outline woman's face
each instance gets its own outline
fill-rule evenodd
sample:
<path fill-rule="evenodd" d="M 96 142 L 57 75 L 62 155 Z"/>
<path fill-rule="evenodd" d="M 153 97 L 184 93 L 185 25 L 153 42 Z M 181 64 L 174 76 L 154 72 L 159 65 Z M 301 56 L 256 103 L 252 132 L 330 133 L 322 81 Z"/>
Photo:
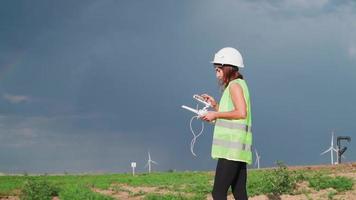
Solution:
<path fill-rule="evenodd" d="M 222 66 L 219 66 L 215 65 L 216 76 L 218 80 L 222 80 L 223 78 L 223 71 L 221 67 Z"/>

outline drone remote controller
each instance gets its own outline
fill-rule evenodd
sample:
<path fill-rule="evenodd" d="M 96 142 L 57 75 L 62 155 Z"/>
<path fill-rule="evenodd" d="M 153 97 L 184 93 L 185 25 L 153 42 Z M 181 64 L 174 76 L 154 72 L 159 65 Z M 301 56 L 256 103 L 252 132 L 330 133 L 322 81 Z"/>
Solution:
<path fill-rule="evenodd" d="M 186 109 L 192 112 L 197 114 L 200 117 L 204 115 L 208 112 L 208 108 L 211 107 L 212 107 L 210 103 L 206 101 L 205 100 L 204 98 L 200 96 L 195 94 L 194 96 L 193 94 L 193 98 L 199 102 L 204 104 L 205 106 L 201 109 L 196 109 L 183 105 L 182 104 L 182 108 Z"/>
<path fill-rule="evenodd" d="M 183 105 L 182 104 L 182 108 L 186 109 L 194 113 L 195 113 L 200 117 L 204 115 L 209 111 L 205 110 L 200 110 L 194 109 L 190 107 Z"/>
<path fill-rule="evenodd" d="M 211 107 L 213 106 L 202 97 L 203 96 L 197 95 L 195 95 L 197 94 L 193 95 L 193 98 L 202 103 L 207 107 Z"/>

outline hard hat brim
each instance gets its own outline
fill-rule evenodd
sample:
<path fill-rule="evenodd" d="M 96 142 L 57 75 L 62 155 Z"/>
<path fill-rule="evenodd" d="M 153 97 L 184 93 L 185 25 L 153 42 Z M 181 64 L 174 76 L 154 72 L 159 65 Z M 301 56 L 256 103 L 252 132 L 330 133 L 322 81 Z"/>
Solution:
<path fill-rule="evenodd" d="M 244 68 L 244 65 L 240 66 L 237 66 L 229 64 L 225 64 L 219 63 L 212 61 L 209 63 L 214 64 L 227 65 L 235 66 L 236 67 L 240 68 Z"/>

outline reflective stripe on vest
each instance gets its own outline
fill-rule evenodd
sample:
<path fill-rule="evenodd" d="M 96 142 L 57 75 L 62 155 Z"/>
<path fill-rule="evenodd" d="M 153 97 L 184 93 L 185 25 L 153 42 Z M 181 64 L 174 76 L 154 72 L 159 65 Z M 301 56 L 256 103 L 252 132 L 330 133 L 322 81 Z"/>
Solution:
<path fill-rule="evenodd" d="M 251 132 L 251 127 L 248 126 L 243 124 L 235 123 L 237 122 L 227 121 L 217 120 L 215 124 L 215 126 L 218 126 L 231 129 L 235 129 L 242 130 L 247 132 Z"/>
<path fill-rule="evenodd" d="M 251 151 L 251 145 L 245 144 L 235 141 L 234 142 L 232 141 L 228 141 L 217 139 L 215 138 L 213 141 L 213 145 L 221 146 L 225 148 L 230 148 L 240 150 L 247 151 Z"/>

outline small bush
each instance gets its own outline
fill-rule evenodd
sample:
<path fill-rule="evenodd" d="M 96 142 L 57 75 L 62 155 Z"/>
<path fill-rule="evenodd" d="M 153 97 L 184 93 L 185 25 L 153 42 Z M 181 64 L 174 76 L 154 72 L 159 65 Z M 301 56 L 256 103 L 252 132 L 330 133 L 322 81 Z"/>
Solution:
<path fill-rule="evenodd" d="M 265 174 L 263 178 L 264 185 L 263 188 L 263 192 L 269 194 L 278 195 L 292 192 L 296 186 L 297 178 L 294 174 L 294 173 L 289 171 L 286 166 L 281 162 L 277 162 L 277 169 L 272 170 L 272 172 L 266 173 Z"/>
<path fill-rule="evenodd" d="M 45 180 L 38 179 L 38 180 L 32 178 L 30 179 L 26 180 L 22 188 L 21 194 L 20 197 L 21 200 L 51 200 L 53 196 L 57 196 L 59 191 L 59 189 Z"/>

